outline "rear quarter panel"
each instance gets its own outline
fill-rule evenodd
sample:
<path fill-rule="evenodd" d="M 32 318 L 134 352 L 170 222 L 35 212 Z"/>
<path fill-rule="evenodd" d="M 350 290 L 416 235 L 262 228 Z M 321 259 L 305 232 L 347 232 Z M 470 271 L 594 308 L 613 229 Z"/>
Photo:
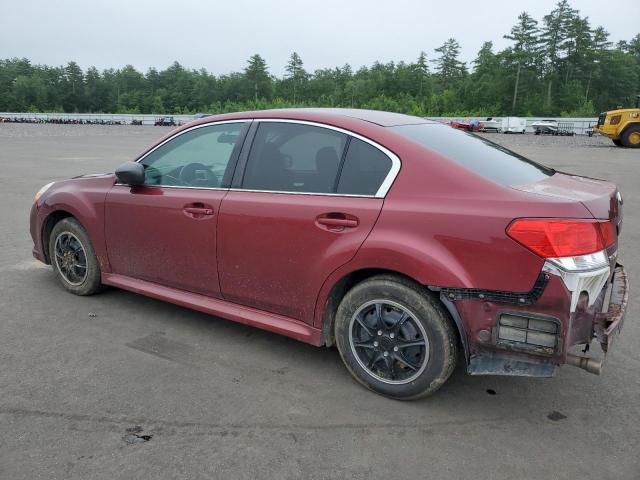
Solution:
<path fill-rule="evenodd" d="M 544 263 L 542 259 L 507 236 L 506 229 L 513 219 L 521 217 L 559 217 L 592 218 L 591 213 L 579 202 L 533 194 L 494 184 L 440 156 L 408 143 L 399 142 L 390 148 L 403 160 L 401 170 L 386 198 L 378 221 L 354 258 L 330 276 L 319 295 L 316 311 L 315 326 L 322 323 L 326 301 L 333 285 L 349 273 L 363 269 L 382 269 L 401 273 L 424 285 L 439 287 L 470 288 L 523 293 L 532 289 Z"/>

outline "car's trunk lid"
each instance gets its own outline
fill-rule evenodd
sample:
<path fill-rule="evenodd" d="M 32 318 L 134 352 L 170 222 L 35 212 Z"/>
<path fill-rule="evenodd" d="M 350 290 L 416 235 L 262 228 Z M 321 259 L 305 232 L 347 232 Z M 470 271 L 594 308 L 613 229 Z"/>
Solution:
<path fill-rule="evenodd" d="M 555 174 L 535 183 L 512 187 L 518 190 L 530 193 L 571 200 L 582 203 L 596 219 L 612 220 L 619 228 L 622 220 L 621 199 L 616 185 L 610 182 L 591 178 L 556 172 Z"/>

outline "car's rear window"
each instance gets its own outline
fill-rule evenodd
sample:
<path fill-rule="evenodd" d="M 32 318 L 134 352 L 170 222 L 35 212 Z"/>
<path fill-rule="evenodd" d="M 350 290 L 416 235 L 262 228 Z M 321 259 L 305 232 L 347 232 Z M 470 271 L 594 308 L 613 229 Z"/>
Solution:
<path fill-rule="evenodd" d="M 501 185 L 510 186 L 522 185 L 536 182 L 555 174 L 554 170 L 539 164 L 482 137 L 455 129 L 446 125 L 434 124 L 415 124 L 389 127 L 397 133 L 434 151 L 448 158 L 467 169 L 472 171 L 491 181 Z"/>

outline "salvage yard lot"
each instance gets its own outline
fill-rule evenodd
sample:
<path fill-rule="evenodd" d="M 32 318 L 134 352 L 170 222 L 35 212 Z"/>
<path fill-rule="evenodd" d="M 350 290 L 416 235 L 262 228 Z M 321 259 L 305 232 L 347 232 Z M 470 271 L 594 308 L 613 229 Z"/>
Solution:
<path fill-rule="evenodd" d="M 81 174 L 111 171 L 170 130 L 162 127 L 0 124 L 0 235 L 4 240 L 0 255 L 0 479 L 66 478 L 347 478 L 475 478 L 631 479 L 640 478 L 640 367 L 637 286 L 640 281 L 640 151 L 617 148 L 605 138 L 486 134 L 489 138 L 556 169 L 614 181 L 619 185 L 624 199 L 624 218 L 619 257 L 630 276 L 631 292 L 625 327 L 609 356 L 601 378 L 565 365 L 553 379 L 470 377 L 460 367 L 436 395 L 421 401 L 403 403 L 382 398 L 358 386 L 342 366 L 336 349 L 318 349 L 293 340 L 112 288 L 95 297 L 78 297 L 65 293 L 49 268 L 32 259 L 28 222 L 33 195 L 45 183 Z"/>

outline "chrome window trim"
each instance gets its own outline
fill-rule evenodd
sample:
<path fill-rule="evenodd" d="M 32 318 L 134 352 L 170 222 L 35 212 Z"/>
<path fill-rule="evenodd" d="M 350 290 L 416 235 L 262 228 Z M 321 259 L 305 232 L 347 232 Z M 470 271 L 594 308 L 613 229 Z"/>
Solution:
<path fill-rule="evenodd" d="M 152 188 L 163 188 L 184 189 L 205 190 L 228 191 L 230 188 L 214 187 L 200 187 L 188 186 L 166 185 L 146 185 L 136 185 L 137 187 Z M 114 186 L 123 186 L 127 187 L 132 188 L 132 186 L 127 184 L 118 183 L 114 183 Z"/>
<path fill-rule="evenodd" d="M 269 118 L 256 118 L 252 121 L 259 123 L 289 123 L 313 126 L 336 131 L 354 137 L 371 145 L 382 152 L 391 160 L 392 164 L 391 168 L 377 191 L 374 195 L 361 195 L 353 194 L 331 193 L 297 192 L 289 192 L 262 190 L 230 189 L 236 191 L 248 191 L 270 193 L 282 193 L 295 194 L 318 195 L 354 197 L 375 198 L 383 198 L 385 197 L 398 174 L 401 166 L 401 162 L 398 156 L 385 147 L 368 138 L 349 130 L 318 122 L 302 120 Z"/>
<path fill-rule="evenodd" d="M 347 197 L 364 198 L 384 198 L 373 195 L 345 194 L 341 193 L 333 193 L 311 192 L 290 191 L 272 190 L 244 189 L 242 188 L 230 188 L 229 191 L 242 192 L 257 193 L 280 194 L 306 195 L 319 196 Z"/>
<path fill-rule="evenodd" d="M 392 185 L 400 170 L 401 164 L 399 157 L 385 147 L 370 139 L 349 130 L 319 122 L 289 119 L 263 118 L 249 118 L 245 119 L 223 120 L 204 123 L 183 130 L 169 137 L 139 157 L 135 162 L 139 163 L 152 153 L 165 144 L 183 134 L 199 128 L 216 125 L 232 123 L 264 122 L 268 123 L 290 123 L 320 127 L 339 132 L 351 136 L 367 143 L 379 150 L 391 160 L 392 166 L 375 195 L 368 195 L 337 193 L 303 192 L 297 191 L 260 190 L 237 188 L 202 187 L 161 185 L 143 185 L 147 188 L 173 188 L 207 190 L 220 190 L 239 191 L 255 193 L 266 193 L 344 197 L 367 198 L 384 198 Z M 115 186 L 125 186 L 124 184 L 116 183 Z"/>

